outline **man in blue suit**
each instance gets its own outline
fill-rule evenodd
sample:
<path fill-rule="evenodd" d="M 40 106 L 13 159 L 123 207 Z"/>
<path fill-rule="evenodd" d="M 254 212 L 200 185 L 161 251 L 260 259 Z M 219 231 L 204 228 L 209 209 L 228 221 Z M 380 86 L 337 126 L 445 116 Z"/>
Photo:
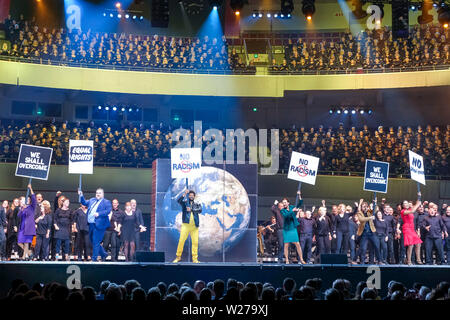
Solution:
<path fill-rule="evenodd" d="M 92 261 L 96 262 L 99 254 L 104 262 L 107 256 L 106 252 L 100 244 L 103 239 L 105 231 L 110 225 L 109 215 L 112 209 L 112 206 L 110 201 L 104 198 L 104 190 L 100 188 L 96 190 L 96 196 L 86 201 L 81 190 L 77 191 L 80 197 L 80 203 L 83 205 L 88 207 L 87 216 L 89 227 L 89 237 L 93 248 Z"/>

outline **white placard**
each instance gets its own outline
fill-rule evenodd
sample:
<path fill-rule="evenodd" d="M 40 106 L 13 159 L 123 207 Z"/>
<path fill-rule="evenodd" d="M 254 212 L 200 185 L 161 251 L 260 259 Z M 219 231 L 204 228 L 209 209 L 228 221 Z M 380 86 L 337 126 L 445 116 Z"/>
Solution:
<path fill-rule="evenodd" d="M 93 160 L 94 156 L 93 149 L 93 140 L 69 140 L 69 174 L 93 174 Z"/>
<path fill-rule="evenodd" d="M 201 148 L 171 148 L 171 176 L 173 179 L 180 178 L 187 178 L 195 176 L 200 173 L 202 158 L 202 152 Z"/>
<path fill-rule="evenodd" d="M 291 179 L 314 185 L 316 180 L 319 162 L 319 158 L 312 156 L 300 153 L 293 151 L 291 157 L 287 179 Z"/>
<path fill-rule="evenodd" d="M 412 179 L 424 185 L 426 184 L 425 179 L 425 172 L 423 157 L 417 154 L 410 150 L 409 151 L 409 157 L 410 169 L 411 179 Z"/>

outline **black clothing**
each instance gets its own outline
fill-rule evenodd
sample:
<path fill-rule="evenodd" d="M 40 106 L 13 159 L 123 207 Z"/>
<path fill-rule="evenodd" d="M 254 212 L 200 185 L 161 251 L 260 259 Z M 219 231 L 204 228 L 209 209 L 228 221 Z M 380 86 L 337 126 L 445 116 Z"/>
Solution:
<path fill-rule="evenodd" d="M 59 230 L 55 229 L 54 236 L 55 239 L 68 240 L 70 240 L 71 226 L 72 216 L 70 210 L 57 209 L 55 213 L 54 219 L 54 223 L 58 226 Z"/>

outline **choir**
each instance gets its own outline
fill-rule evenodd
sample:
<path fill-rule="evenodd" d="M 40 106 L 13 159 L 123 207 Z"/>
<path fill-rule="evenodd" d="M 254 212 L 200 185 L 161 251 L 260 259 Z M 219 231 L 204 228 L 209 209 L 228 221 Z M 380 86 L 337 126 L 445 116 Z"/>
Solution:
<path fill-rule="evenodd" d="M 376 198 L 369 204 L 362 199 L 354 203 L 354 207 L 345 204 L 333 205 L 330 212 L 324 199 L 317 211 L 315 207 L 310 210 L 302 206 L 301 195 L 299 204 L 296 208 L 291 207 L 289 212 L 282 202 L 275 201 L 272 210 L 273 215 L 269 221 L 263 224 L 265 233 L 258 235 L 264 239 L 260 243 L 260 251 L 263 258 L 278 257 L 278 262 L 283 262 L 283 254 L 284 246 L 299 239 L 300 251 L 292 248 L 289 255 L 284 254 L 285 262 L 296 261 L 300 263 L 320 263 L 321 254 L 328 254 L 333 253 L 347 255 L 350 264 L 414 264 L 450 264 L 450 209 L 445 203 L 440 207 L 434 203 L 420 200 L 416 202 L 406 201 L 396 206 L 391 206 L 383 197 L 381 204 L 377 204 Z M 296 225 L 296 234 L 292 235 L 292 225 Z M 283 239 L 283 235 L 289 235 L 289 239 Z M 290 219 L 287 228 L 285 219 Z M 295 221 L 291 220 L 294 215 Z"/>

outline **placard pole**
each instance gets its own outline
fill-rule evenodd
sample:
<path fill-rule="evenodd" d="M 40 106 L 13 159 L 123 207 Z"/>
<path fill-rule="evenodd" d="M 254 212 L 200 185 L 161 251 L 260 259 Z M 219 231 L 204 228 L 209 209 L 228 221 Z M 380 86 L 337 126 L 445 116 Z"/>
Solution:
<path fill-rule="evenodd" d="M 294 205 L 297 206 L 299 200 L 299 196 L 297 192 L 296 196 L 296 200 Z M 298 187 L 298 191 L 301 191 L 301 186 L 302 182 L 300 181 L 299 180 Z"/>
<path fill-rule="evenodd" d="M 79 177 L 79 185 L 78 190 L 81 191 L 82 189 L 82 174 L 80 174 Z"/>
<path fill-rule="evenodd" d="M 417 186 L 418 196 L 418 200 L 421 201 L 421 195 L 418 195 L 421 193 L 420 188 L 420 184 L 421 183 L 417 182 Z"/>
<path fill-rule="evenodd" d="M 29 190 L 28 186 L 27 184 L 27 191 L 25 201 L 25 203 L 27 203 L 29 195 L 30 189 Z M 28 184 L 29 184 L 33 183 L 32 182 L 32 178 L 29 178 L 29 180 Z"/>
<path fill-rule="evenodd" d="M 374 192 L 373 207 L 373 215 L 376 215 L 376 208 L 377 198 L 377 194 L 378 193 Z"/>

